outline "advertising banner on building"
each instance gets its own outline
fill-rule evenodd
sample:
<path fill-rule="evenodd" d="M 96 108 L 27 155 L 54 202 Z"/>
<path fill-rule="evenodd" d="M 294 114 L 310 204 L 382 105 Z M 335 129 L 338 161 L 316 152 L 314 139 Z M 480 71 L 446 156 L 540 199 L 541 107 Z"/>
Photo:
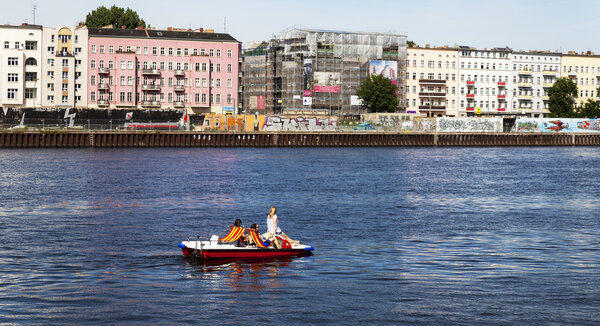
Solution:
<path fill-rule="evenodd" d="M 303 100 L 303 105 L 306 106 L 311 106 L 312 104 L 312 97 L 304 97 Z"/>
<path fill-rule="evenodd" d="M 265 108 L 265 96 L 250 96 L 249 101 L 249 109 L 252 110 L 264 110 Z"/>
<path fill-rule="evenodd" d="M 398 79 L 397 74 L 398 70 L 397 61 L 381 60 L 371 60 L 370 63 L 370 71 L 369 69 L 371 75 L 381 75 L 386 78 L 390 79 L 395 85 L 399 85 L 397 79 Z"/>
<path fill-rule="evenodd" d="M 340 80 L 341 80 L 339 72 L 313 72 L 314 78 L 313 77 L 314 89 L 313 87 L 314 92 L 323 93 L 340 93 Z"/>
<path fill-rule="evenodd" d="M 304 83 L 303 88 L 304 92 L 304 96 L 312 96 L 313 86 L 313 76 L 312 63 L 312 59 L 304 59 L 303 73 Z"/>
<path fill-rule="evenodd" d="M 351 95 L 350 101 L 350 105 L 355 106 L 361 106 L 363 105 L 363 101 L 356 95 Z"/>

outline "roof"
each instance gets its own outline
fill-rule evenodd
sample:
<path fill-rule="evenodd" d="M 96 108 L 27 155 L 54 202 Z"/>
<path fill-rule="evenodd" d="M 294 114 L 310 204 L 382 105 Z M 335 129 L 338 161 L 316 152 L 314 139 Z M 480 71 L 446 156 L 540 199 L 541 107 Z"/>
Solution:
<path fill-rule="evenodd" d="M 228 42 L 233 42 L 240 43 L 229 34 L 217 33 L 207 33 L 203 32 L 181 31 L 156 30 L 144 29 L 126 29 L 104 28 L 88 28 L 89 37 L 105 37 L 128 38 L 141 38 L 154 39 L 177 40 L 205 41 Z"/>
<path fill-rule="evenodd" d="M 42 30 L 42 25 L 32 25 L 28 24 L 16 25 L 12 25 L 6 24 L 4 25 L 0 25 L 0 28 L 22 29 L 31 29 Z"/>

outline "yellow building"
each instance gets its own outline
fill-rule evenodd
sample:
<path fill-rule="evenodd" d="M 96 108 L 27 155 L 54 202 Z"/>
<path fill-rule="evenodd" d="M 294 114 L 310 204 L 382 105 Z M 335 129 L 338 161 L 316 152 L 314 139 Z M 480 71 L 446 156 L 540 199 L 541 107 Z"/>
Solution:
<path fill-rule="evenodd" d="M 600 55 L 596 55 L 592 52 L 589 52 L 578 54 L 574 52 L 570 52 L 567 54 L 563 54 L 561 61 L 561 74 L 562 76 L 571 78 L 577 85 L 578 93 L 578 97 L 576 102 L 578 106 L 584 104 L 589 99 L 598 100 L 598 90 L 600 78 Z"/>

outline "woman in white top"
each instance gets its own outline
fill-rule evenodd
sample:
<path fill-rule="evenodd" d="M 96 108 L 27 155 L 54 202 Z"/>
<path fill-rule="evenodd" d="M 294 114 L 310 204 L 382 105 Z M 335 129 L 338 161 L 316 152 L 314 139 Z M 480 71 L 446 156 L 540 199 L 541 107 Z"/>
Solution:
<path fill-rule="evenodd" d="M 269 239 L 274 243 L 276 247 L 280 248 L 282 246 L 276 238 L 276 236 L 280 236 L 289 242 L 292 246 L 300 243 L 301 242 L 290 239 L 285 233 L 284 234 L 278 226 L 278 218 L 276 214 L 276 207 L 271 207 L 267 220 L 267 232 L 263 236 L 268 239 Z"/>

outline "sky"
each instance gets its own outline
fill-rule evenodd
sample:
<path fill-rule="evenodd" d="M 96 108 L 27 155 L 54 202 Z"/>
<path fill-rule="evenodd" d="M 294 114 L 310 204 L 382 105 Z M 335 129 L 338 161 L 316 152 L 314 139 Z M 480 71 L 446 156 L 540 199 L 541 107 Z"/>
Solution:
<path fill-rule="evenodd" d="M 192 0 L 167 1 L 161 0 L 115 0 L 111 1 L 63 0 L 1 0 L 0 24 L 10 24 L 33 23 L 32 5 L 37 5 L 35 23 L 46 26 L 73 25 L 85 20 L 86 14 L 101 5 L 109 7 L 113 5 L 132 8 L 149 24 L 158 28 L 174 27 L 214 29 L 216 33 L 225 31 L 245 44 L 252 41 L 268 40 L 282 31 L 292 27 L 375 32 L 392 32 L 405 34 L 419 45 L 466 45 L 479 48 L 510 47 L 515 50 L 592 51 L 600 54 L 600 1 L 516 0 L 456 0 L 452 1 L 432 0 L 425 1 L 335 0 L 264 0 L 218 0 L 214 1 Z"/>

